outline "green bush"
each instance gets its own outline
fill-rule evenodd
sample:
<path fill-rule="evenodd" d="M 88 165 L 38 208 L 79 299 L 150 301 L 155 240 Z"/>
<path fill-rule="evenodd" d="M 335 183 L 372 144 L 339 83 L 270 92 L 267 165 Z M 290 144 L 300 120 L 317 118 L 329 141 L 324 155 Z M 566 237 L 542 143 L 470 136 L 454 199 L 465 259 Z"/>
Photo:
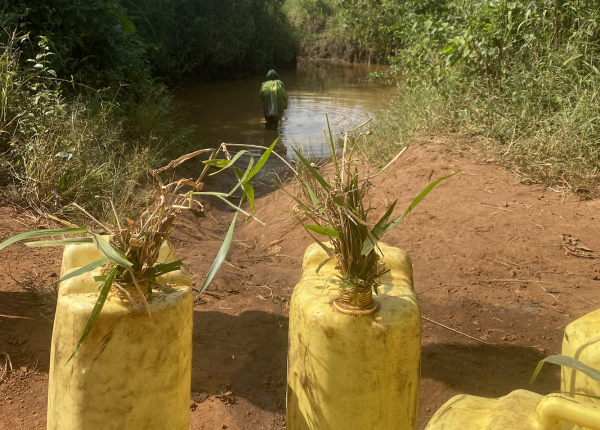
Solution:
<path fill-rule="evenodd" d="M 176 79 L 192 76 L 201 76 L 206 79 L 232 76 L 244 73 L 261 73 L 273 66 L 292 62 L 295 58 L 294 41 L 291 34 L 287 18 L 283 12 L 283 0 L 131 0 L 127 5 L 136 16 L 134 20 L 143 39 L 153 47 L 149 52 L 149 59 L 159 74 Z"/>
<path fill-rule="evenodd" d="M 177 124 L 172 103 L 165 90 L 157 86 L 145 93 L 145 99 L 123 104 L 115 102 L 115 92 L 96 91 L 76 84 L 79 93 L 65 96 L 63 88 L 72 84 L 55 78 L 53 55 L 47 39 L 40 37 L 32 59 L 26 59 L 21 47 L 30 42 L 26 37 L 12 37 L 0 45 L 0 100 L 2 111 L 0 118 L 0 178 L 4 194 L 17 203 L 43 213 L 71 215 L 69 203 L 77 203 L 102 220 L 112 222 L 110 205 L 111 199 L 120 214 L 133 216 L 145 207 L 146 185 L 150 180 L 146 163 L 156 166 L 175 154 L 188 136 L 188 131 Z"/>
<path fill-rule="evenodd" d="M 410 0 L 341 0 L 345 21 L 353 37 L 383 55 L 389 55 L 392 71 L 402 77 L 402 85 L 408 85 L 412 94 L 421 92 L 424 100 L 435 100 L 437 123 L 429 122 L 428 127 L 439 131 L 482 136 L 497 160 L 515 171 L 527 182 L 539 182 L 591 194 L 598 193 L 600 158 L 600 114 L 596 98 L 600 90 L 600 6 L 597 1 L 575 0 Z M 413 108 L 405 99 L 391 108 L 397 112 Z M 430 109 L 421 103 L 416 109 Z"/>

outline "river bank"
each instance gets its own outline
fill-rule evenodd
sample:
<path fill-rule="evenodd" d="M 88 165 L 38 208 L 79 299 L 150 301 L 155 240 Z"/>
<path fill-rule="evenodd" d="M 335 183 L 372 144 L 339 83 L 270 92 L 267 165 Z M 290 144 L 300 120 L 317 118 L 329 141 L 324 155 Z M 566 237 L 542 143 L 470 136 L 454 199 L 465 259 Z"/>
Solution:
<path fill-rule="evenodd" d="M 375 184 L 374 201 L 383 203 L 397 197 L 403 208 L 430 179 L 462 168 L 464 173 L 439 186 L 385 241 L 409 251 L 415 267 L 415 285 L 425 317 L 436 322 L 423 321 L 423 354 L 419 429 L 423 428 L 438 407 L 458 392 L 496 398 L 520 387 L 546 394 L 559 386 L 559 368 L 546 368 L 534 386 L 527 385 L 538 360 L 560 351 L 562 330 L 570 321 L 598 307 L 596 288 L 598 266 L 591 260 L 567 253 L 568 237 L 579 239 L 596 254 L 600 248 L 600 241 L 587 233 L 596 228 L 598 201 L 583 201 L 538 185 L 528 186 L 515 182 L 505 169 L 492 163 L 478 162 L 471 152 L 468 141 L 450 142 L 434 136 L 414 142 L 384 178 Z M 311 240 L 304 231 L 291 225 L 282 209 L 289 208 L 290 202 L 282 192 L 268 192 L 257 200 L 258 217 L 268 224 L 264 228 L 255 223 L 238 227 L 229 256 L 208 291 L 196 302 L 190 430 L 222 428 L 245 430 L 284 428 L 288 303 L 299 276 L 302 253 Z M 19 244 L 0 256 L 0 351 L 10 355 L 13 367 L 0 385 L 0 429 L 45 429 L 46 391 L 52 325 L 8 274 L 18 280 L 31 275 L 33 266 L 42 283 L 60 269 L 60 251 L 47 249 L 24 253 Z M 185 258 L 194 283 L 198 286 L 218 249 L 233 215 L 227 209 L 208 201 L 205 214 L 188 212 L 172 236 L 179 257 Z M 0 240 L 17 233 L 44 223 L 6 205 L 0 208 Z M 444 328 L 440 324 L 477 338 L 481 343 Z"/>

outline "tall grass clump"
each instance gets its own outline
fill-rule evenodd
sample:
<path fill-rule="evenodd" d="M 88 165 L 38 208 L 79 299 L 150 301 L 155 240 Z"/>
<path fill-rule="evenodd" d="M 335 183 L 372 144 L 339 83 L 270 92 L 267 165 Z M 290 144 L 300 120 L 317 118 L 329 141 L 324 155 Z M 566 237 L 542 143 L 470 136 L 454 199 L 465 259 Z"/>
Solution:
<path fill-rule="evenodd" d="M 111 220 L 110 200 L 123 215 L 131 216 L 142 207 L 147 195 L 146 186 L 152 182 L 146 165 L 157 165 L 176 151 L 172 147 L 181 146 L 188 132 L 178 125 L 172 114 L 172 104 L 165 91 L 157 87 L 147 92 L 145 100 L 119 102 L 118 89 L 92 90 L 87 86 L 59 79 L 53 68 L 56 56 L 46 38 L 40 38 L 37 44 L 25 37 L 13 34 L 7 35 L 0 47 L 1 90 L 0 145 L 0 177 L 3 193 L 16 203 L 43 213 L 68 215 L 63 212 L 75 202 L 103 220 Z M 33 58 L 29 61 L 22 46 L 32 45 Z"/>
<path fill-rule="evenodd" d="M 237 210 L 220 250 L 198 292 L 197 297 L 206 289 L 221 265 L 230 247 L 238 212 L 242 212 L 249 219 L 256 219 L 240 207 L 246 198 L 254 210 L 254 192 L 250 180 L 259 173 L 276 145 L 276 141 L 262 155 L 255 166 L 253 155 L 244 149 L 231 158 L 224 143 L 217 149 L 203 149 L 182 156 L 159 169 L 150 169 L 154 187 L 145 210 L 133 220 L 121 217 L 111 204 L 115 229 L 108 227 L 75 204 L 73 205 L 109 234 L 108 239 L 90 229 L 74 225 L 64 228 L 45 230 L 38 230 L 22 233 L 0 243 L 0 250 L 19 241 L 61 236 L 58 240 L 38 240 L 25 243 L 31 247 L 52 247 L 80 243 L 91 243 L 102 254 L 101 258 L 66 274 L 52 283 L 50 287 L 101 268 L 99 276 L 92 276 L 98 284 L 99 294 L 74 351 L 67 362 L 71 360 L 88 336 L 99 317 L 105 303 L 111 293 L 117 298 L 128 302 L 137 309 L 145 308 L 147 315 L 152 315 L 147 301 L 156 289 L 168 293 L 173 291 L 170 286 L 161 284 L 156 280 L 162 275 L 182 269 L 183 260 L 169 261 L 159 261 L 160 250 L 167 241 L 181 213 L 185 210 L 202 205 L 198 199 L 209 194 L 221 199 Z M 217 173 L 232 167 L 240 180 L 228 193 L 204 191 L 204 179 L 212 165 L 220 169 Z M 187 178 L 163 181 L 160 175 L 175 168 L 184 162 L 202 154 L 210 154 L 197 179 Z M 250 158 L 245 171 L 233 165 L 243 154 Z M 238 207 L 227 200 L 239 188 L 243 194 Z M 221 154 L 227 158 L 217 158 Z"/>
<path fill-rule="evenodd" d="M 419 95 L 406 97 L 392 107 L 390 115 L 404 117 L 407 111 L 425 112 L 435 110 L 439 121 L 429 122 L 436 131 L 480 136 L 496 160 L 512 169 L 526 182 L 538 182 L 591 195 L 598 193 L 600 159 L 599 148 L 600 139 L 597 97 L 600 87 L 600 6 L 596 1 L 576 0 L 531 1 L 477 0 L 430 0 L 424 1 L 374 0 L 344 0 L 340 2 L 349 31 L 364 44 L 387 54 L 394 72 L 403 77 L 410 93 L 423 95 L 422 99 L 433 103 L 418 103 Z M 428 121 L 423 121 L 414 126 L 416 130 L 426 125 Z"/>
<path fill-rule="evenodd" d="M 397 159 L 399 154 L 379 172 L 371 174 L 365 160 L 358 156 L 357 147 L 369 144 L 372 133 L 367 127 L 370 120 L 366 122 L 341 134 L 341 139 L 337 145 L 330 127 L 327 142 L 332 162 L 332 175 L 325 177 L 304 156 L 299 150 L 293 149 L 299 161 L 299 168 L 296 172 L 296 189 L 290 193 L 286 191 L 296 203 L 293 211 L 296 218 L 327 254 L 328 258 L 317 267 L 317 273 L 325 263 L 333 260 L 339 273 L 328 281 L 339 286 L 341 299 L 353 306 L 359 306 L 366 294 L 368 306 L 372 292 L 378 293 L 381 277 L 388 271 L 381 261 L 381 254 L 378 250 L 378 243 L 387 232 L 398 225 L 427 195 L 437 184 L 459 172 L 438 179 L 430 184 L 420 193 L 403 213 L 394 215 L 397 200 L 391 203 L 380 217 L 374 219 L 374 211 L 382 203 L 368 197 L 373 187 L 372 181 Z M 282 185 L 278 184 L 279 188 L 285 191 Z"/>

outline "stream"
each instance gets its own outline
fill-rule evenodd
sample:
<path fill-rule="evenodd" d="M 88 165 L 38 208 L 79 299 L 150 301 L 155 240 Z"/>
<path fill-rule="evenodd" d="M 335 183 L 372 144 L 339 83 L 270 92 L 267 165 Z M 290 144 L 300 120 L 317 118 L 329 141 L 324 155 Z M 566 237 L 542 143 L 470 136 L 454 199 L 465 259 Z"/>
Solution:
<path fill-rule="evenodd" d="M 291 157 L 292 151 L 288 149 L 294 145 L 317 157 L 327 155 L 323 130 L 327 127 L 326 112 L 332 125 L 344 118 L 335 131 L 340 132 L 367 119 L 386 106 L 392 95 L 390 83 L 382 79 L 370 80 L 368 73 L 387 70 L 386 66 L 323 61 L 299 61 L 297 69 L 277 70 L 288 95 L 288 107 L 285 111 L 279 131 L 265 130 L 260 121 L 264 119 L 259 96 L 260 85 L 267 79 L 263 76 L 252 76 L 239 79 L 191 83 L 176 89 L 173 94 L 176 100 L 181 103 L 185 113 L 185 121 L 194 131 L 194 137 L 203 147 L 215 147 L 221 142 L 268 146 L 279 136 L 283 144 L 278 149 L 279 154 Z"/>

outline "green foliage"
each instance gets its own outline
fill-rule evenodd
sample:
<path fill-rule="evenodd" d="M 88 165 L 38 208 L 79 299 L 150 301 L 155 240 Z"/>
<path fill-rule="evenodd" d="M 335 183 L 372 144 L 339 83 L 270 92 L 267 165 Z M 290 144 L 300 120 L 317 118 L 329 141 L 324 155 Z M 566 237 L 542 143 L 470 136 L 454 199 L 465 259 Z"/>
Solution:
<path fill-rule="evenodd" d="M 0 185 L 4 186 L 3 190 L 13 201 L 42 212 L 55 214 L 68 211 L 72 202 L 76 202 L 102 220 L 112 220 L 109 200 L 113 201 L 120 213 L 133 217 L 143 206 L 147 193 L 144 188 L 150 181 L 146 164 L 156 165 L 181 150 L 188 132 L 176 123 L 173 106 L 164 89 L 156 85 L 148 86 L 141 98 L 118 101 L 115 97 L 118 90 L 95 91 L 83 86 L 68 83 L 56 78 L 55 63 L 57 56 L 52 51 L 47 38 L 39 37 L 35 46 L 28 38 L 22 37 L 0 41 L 0 68 L 2 78 L 0 82 L 0 152 Z M 29 59 L 22 49 L 29 44 L 36 47 Z"/>
<path fill-rule="evenodd" d="M 287 192 L 297 204 L 294 208 L 295 216 L 305 229 L 326 252 L 329 257 L 324 263 L 334 258 L 339 275 L 332 282 L 337 284 L 343 289 L 373 290 L 377 293 L 381 278 L 388 270 L 384 268 L 378 249 L 378 244 L 384 234 L 393 228 L 418 205 L 435 186 L 459 172 L 440 178 L 430 184 L 416 197 L 403 214 L 390 219 L 396 206 L 396 201 L 392 202 L 378 221 L 373 224 L 372 217 L 373 208 L 368 205 L 367 196 L 372 185 L 371 180 L 383 171 L 372 175 L 359 170 L 359 161 L 354 158 L 358 145 L 365 142 L 372 133 L 364 129 L 370 120 L 353 129 L 342 133 L 342 140 L 339 144 L 343 152 L 337 151 L 331 128 L 328 121 L 329 136 L 326 137 L 334 169 L 334 177 L 325 179 L 298 150 L 294 149 L 299 162 L 302 167 L 301 174 L 296 176 L 296 191 L 292 193 Z M 325 244 L 314 236 L 312 232 L 329 238 L 331 246 Z M 280 189 L 284 189 L 282 185 L 276 183 Z"/>
<path fill-rule="evenodd" d="M 174 78 L 195 75 L 210 78 L 229 76 L 250 72 L 264 73 L 269 66 L 289 63 L 295 59 L 294 44 L 287 19 L 283 12 L 283 0 L 132 0 L 127 2 L 127 6 L 136 16 L 134 20 L 142 37 L 152 48 L 149 52 L 149 58 L 158 73 Z"/>
<path fill-rule="evenodd" d="M 298 39 L 300 47 L 300 55 L 311 57 L 331 57 L 346 58 L 354 48 L 350 43 L 345 30 L 342 25 L 341 11 L 336 0 L 286 0 L 285 11 L 293 27 L 296 39 Z"/>
<path fill-rule="evenodd" d="M 83 81 L 95 87 L 121 81 L 132 83 L 141 79 L 146 75 L 145 44 L 134 34 L 136 30 L 135 25 L 127 16 L 127 11 L 118 0 L 18 0 L 13 2 L 8 2 L 4 12 L 8 25 L 29 36 L 30 40 L 35 40 L 39 37 L 45 37 L 50 41 L 51 49 L 57 56 L 54 67 L 59 75 L 72 78 L 79 82 Z M 30 49 L 25 52 L 30 55 L 32 50 Z"/>
<path fill-rule="evenodd" d="M 596 100 L 600 90 L 600 10 L 596 1 L 578 0 L 527 1 L 487 0 L 340 0 L 347 33 L 357 42 L 373 50 L 375 57 L 388 58 L 392 65 L 392 72 L 402 77 L 402 85 L 408 84 L 409 89 L 403 89 L 400 102 L 393 105 L 389 116 L 408 119 L 411 108 L 417 117 L 433 116 L 435 121 L 412 121 L 412 126 L 422 130 L 483 136 L 493 158 L 518 173 L 525 182 L 539 182 L 592 195 L 598 192 L 600 160 L 600 125 Z M 393 123 L 384 119 L 387 128 L 398 129 Z M 411 131 L 402 131 L 404 135 L 416 135 Z M 418 103 L 414 107 L 408 101 Z"/>
<path fill-rule="evenodd" d="M 78 208 L 109 232 L 109 241 L 105 240 L 102 236 L 88 229 L 80 227 L 72 227 L 22 233 L 0 243 L 0 250 L 19 241 L 51 236 L 75 234 L 79 236 L 59 240 L 28 242 L 28 246 L 60 246 L 76 243 L 93 243 L 97 250 L 103 254 L 104 258 L 100 259 L 63 276 L 51 285 L 59 283 L 77 276 L 84 275 L 102 266 L 101 276 L 95 276 L 100 292 L 75 349 L 68 361 L 75 355 L 91 331 L 99 316 L 111 289 L 125 291 L 133 307 L 139 308 L 134 297 L 124 289 L 134 284 L 138 294 L 137 298 L 144 304 L 149 316 L 151 315 L 145 295 L 152 294 L 152 288 L 163 289 L 157 282 L 156 278 L 164 274 L 181 269 L 182 260 L 167 262 L 158 262 L 160 250 L 172 231 L 176 220 L 184 209 L 191 209 L 195 202 L 201 206 L 194 196 L 210 195 L 224 198 L 231 197 L 237 188 L 241 187 L 246 192 L 238 207 L 230 203 L 238 212 L 247 213 L 240 208 L 244 198 L 248 198 L 254 208 L 254 194 L 248 192 L 251 178 L 258 173 L 269 157 L 277 141 L 275 141 L 254 166 L 254 156 L 246 151 L 239 151 L 248 155 L 250 160 L 244 172 L 237 168 L 238 182 L 229 193 L 200 191 L 204 185 L 202 181 L 209 169 L 203 169 L 197 180 L 189 179 L 182 179 L 164 185 L 159 174 L 203 153 L 210 153 L 209 162 L 215 162 L 219 153 L 224 152 L 227 157 L 222 170 L 233 166 L 233 161 L 222 145 L 218 150 L 212 149 L 199 150 L 181 157 L 173 161 L 167 166 L 151 172 L 155 183 L 155 188 L 150 206 L 135 222 L 128 219 L 122 224 L 113 207 L 113 213 L 118 229 L 112 230 L 93 218 L 84 209 Z M 236 213 L 222 246 L 206 277 L 198 295 L 204 291 L 215 275 L 225 258 L 230 246 L 238 213 Z M 191 191 L 183 192 L 183 186 L 191 187 Z"/>

